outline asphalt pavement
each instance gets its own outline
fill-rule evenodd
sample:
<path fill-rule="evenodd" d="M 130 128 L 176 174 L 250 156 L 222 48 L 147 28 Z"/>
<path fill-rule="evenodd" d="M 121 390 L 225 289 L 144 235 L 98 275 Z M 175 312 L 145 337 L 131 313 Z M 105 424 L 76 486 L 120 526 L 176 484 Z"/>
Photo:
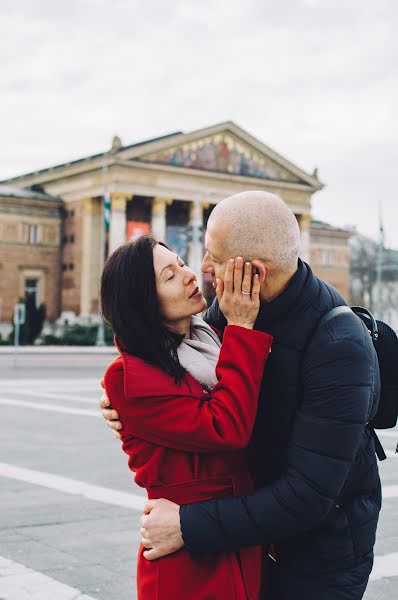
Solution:
<path fill-rule="evenodd" d="M 113 359 L 111 354 L 72 353 L 61 354 L 55 353 L 35 353 L 18 356 L 16 368 L 11 355 L 0 353 L 0 402 L 2 419 L 0 469 L 0 600 L 134 600 L 136 554 L 139 541 L 139 518 L 145 499 L 145 492 L 136 486 L 119 443 L 105 425 L 98 410 L 99 384 L 106 365 Z M 398 594 L 398 455 L 394 455 L 398 434 L 398 429 L 383 433 L 381 439 L 390 456 L 380 467 L 385 495 L 377 541 L 375 567 L 365 596 L 365 600 L 396 600 Z"/>

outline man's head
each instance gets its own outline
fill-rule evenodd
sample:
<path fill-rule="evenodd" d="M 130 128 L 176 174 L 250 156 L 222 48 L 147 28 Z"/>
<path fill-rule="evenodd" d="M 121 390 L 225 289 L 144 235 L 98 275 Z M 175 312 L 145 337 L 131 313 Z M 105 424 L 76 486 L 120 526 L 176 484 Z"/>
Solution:
<path fill-rule="evenodd" d="M 300 233 L 297 221 L 294 214 L 286 204 L 275 194 L 259 191 L 250 191 L 233 195 L 221 201 L 213 210 L 208 221 L 206 236 L 206 247 L 207 251 L 202 264 L 202 271 L 210 273 L 215 277 L 223 278 L 227 260 L 232 257 L 241 256 L 246 260 L 255 260 L 261 270 L 263 266 L 263 273 L 276 277 L 288 278 L 296 271 L 300 245 Z"/>

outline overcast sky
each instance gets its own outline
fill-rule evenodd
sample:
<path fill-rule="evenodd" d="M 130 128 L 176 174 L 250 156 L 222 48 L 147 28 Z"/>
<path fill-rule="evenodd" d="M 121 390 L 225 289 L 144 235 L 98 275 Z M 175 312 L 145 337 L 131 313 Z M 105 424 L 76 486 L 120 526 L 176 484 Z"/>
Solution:
<path fill-rule="evenodd" d="M 131 0 L 4 0 L 0 6 L 0 45 L 1 59 L 0 100 L 0 179 L 107 150 L 115 133 L 127 144 L 179 130 L 186 132 L 230 119 L 310 173 L 317 166 L 325 189 L 314 196 L 314 216 L 338 225 L 356 225 L 364 234 L 377 235 L 378 201 L 382 201 L 387 244 L 398 248 L 398 2 L 394 0 Z"/>

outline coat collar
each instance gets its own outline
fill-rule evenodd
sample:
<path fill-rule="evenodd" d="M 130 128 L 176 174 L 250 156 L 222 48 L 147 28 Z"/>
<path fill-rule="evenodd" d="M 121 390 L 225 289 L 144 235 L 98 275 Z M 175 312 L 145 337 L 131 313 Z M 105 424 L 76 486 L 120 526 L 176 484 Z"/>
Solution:
<path fill-rule="evenodd" d="M 317 278 L 313 275 L 312 271 L 308 264 L 299 259 L 298 268 L 285 290 L 278 296 L 270 302 L 262 304 L 255 326 L 256 329 L 264 329 L 272 334 L 278 333 L 281 326 L 288 318 L 291 319 L 292 315 L 300 313 L 309 304 L 313 302 L 319 290 L 319 286 Z"/>

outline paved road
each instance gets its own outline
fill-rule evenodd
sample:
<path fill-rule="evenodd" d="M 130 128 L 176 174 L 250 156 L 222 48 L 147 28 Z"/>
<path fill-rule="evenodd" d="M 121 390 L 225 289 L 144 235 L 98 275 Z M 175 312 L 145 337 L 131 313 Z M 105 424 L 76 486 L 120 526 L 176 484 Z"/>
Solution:
<path fill-rule="evenodd" d="M 119 444 L 108 431 L 98 413 L 99 381 L 109 356 L 74 356 L 64 357 L 45 355 L 39 357 L 20 357 L 16 370 L 0 355 L 0 398 L 2 421 L 0 467 L 0 600 L 135 600 L 135 558 L 138 541 L 139 515 L 145 494 L 134 484 Z M 366 600 L 395 600 L 398 596 L 398 459 L 392 455 L 398 438 L 398 431 L 390 432 L 381 439 L 392 456 L 380 466 L 386 493 L 376 549 L 377 557 L 373 577 L 366 594 Z"/>

